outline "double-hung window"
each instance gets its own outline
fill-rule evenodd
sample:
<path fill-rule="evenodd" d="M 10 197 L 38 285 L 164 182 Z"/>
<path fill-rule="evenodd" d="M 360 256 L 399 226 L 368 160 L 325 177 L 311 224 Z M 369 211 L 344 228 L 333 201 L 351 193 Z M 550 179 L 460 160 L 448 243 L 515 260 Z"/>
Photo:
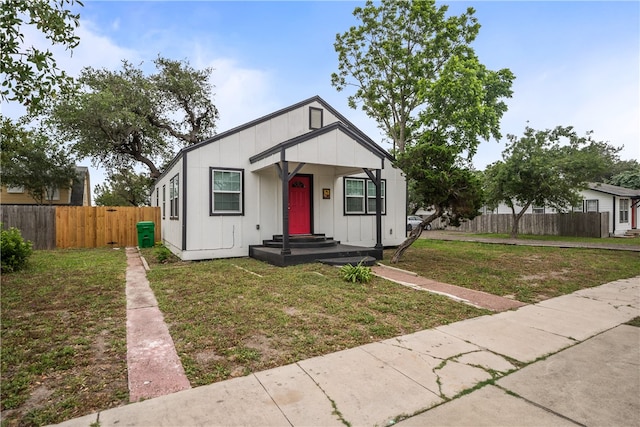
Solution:
<path fill-rule="evenodd" d="M 367 213 L 374 214 L 376 213 L 376 186 L 374 182 L 370 180 L 367 180 Z M 381 180 L 381 213 L 385 215 L 385 205 L 386 207 L 385 198 L 386 182 Z"/>
<path fill-rule="evenodd" d="M 166 185 L 163 185 L 162 190 L 162 218 L 165 219 L 166 215 Z"/>
<path fill-rule="evenodd" d="M 365 214 L 365 180 L 361 179 L 345 178 L 344 182 L 345 186 L 345 214 Z"/>
<path fill-rule="evenodd" d="M 170 219 L 178 219 L 179 215 L 179 175 L 175 175 L 170 181 L 170 189 L 169 187 L 170 192 L 169 196 L 170 210 Z"/>
<path fill-rule="evenodd" d="M 629 199 L 620 199 L 619 202 L 619 223 L 628 223 L 629 221 Z"/>
<path fill-rule="evenodd" d="M 599 203 L 598 199 L 591 199 L 589 200 L 585 200 L 585 211 L 588 212 L 599 212 Z"/>
<path fill-rule="evenodd" d="M 545 207 L 543 206 L 538 206 L 534 205 L 532 209 L 532 212 L 535 214 L 544 214 L 545 212 Z"/>
<path fill-rule="evenodd" d="M 244 204 L 243 203 L 243 170 L 235 169 L 210 168 L 211 192 L 210 215 L 243 215 Z"/>
<path fill-rule="evenodd" d="M 373 181 L 365 178 L 344 178 L 344 211 L 346 215 L 372 215 L 376 214 L 376 187 Z M 381 214 L 386 214 L 386 181 L 381 180 L 381 201 L 382 207 Z"/>

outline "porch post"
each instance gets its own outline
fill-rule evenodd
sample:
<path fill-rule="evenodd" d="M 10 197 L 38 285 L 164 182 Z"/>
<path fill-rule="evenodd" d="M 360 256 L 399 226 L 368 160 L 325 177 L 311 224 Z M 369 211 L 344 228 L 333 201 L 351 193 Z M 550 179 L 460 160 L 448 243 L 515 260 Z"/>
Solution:
<path fill-rule="evenodd" d="M 382 231 L 381 212 L 382 208 L 381 191 L 381 169 L 376 169 L 375 179 L 376 191 L 376 242 L 375 249 L 383 250 L 382 239 Z"/>
<path fill-rule="evenodd" d="M 281 149 L 281 159 L 282 169 L 281 173 L 282 191 L 282 226 L 283 244 L 281 252 L 282 255 L 287 255 L 292 253 L 289 245 L 289 202 L 288 187 L 289 179 L 288 162 L 285 155 L 285 150 Z"/>
<path fill-rule="evenodd" d="M 374 248 L 378 250 L 383 250 L 382 239 L 382 224 L 381 220 L 382 216 L 381 212 L 382 208 L 381 191 L 382 183 L 381 175 L 381 171 L 384 166 L 384 159 L 382 159 L 382 164 L 380 169 L 376 169 L 375 176 L 368 168 L 363 168 L 363 170 L 374 184 L 376 189 L 376 244 Z M 365 194 L 369 190 L 365 187 Z"/>

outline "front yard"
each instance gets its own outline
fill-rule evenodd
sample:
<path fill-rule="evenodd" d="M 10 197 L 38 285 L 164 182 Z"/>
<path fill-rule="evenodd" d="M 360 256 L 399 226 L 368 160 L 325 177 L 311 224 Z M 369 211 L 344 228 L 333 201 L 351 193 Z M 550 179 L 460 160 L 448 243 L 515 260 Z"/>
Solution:
<path fill-rule="evenodd" d="M 192 386 L 203 385 L 319 355 L 484 314 L 488 312 L 428 293 L 410 289 L 376 278 L 367 286 L 342 282 L 338 269 L 317 264 L 278 268 L 248 258 L 190 263 L 156 263 L 151 249 L 144 252 L 152 268 L 148 276 Z M 123 250 L 82 250 L 36 251 L 27 271 L 2 275 L 1 425 L 47 425 L 128 402 L 126 348 L 125 254 Z M 640 275 L 640 253 L 614 251 L 520 247 L 420 240 L 398 267 L 419 272 L 426 277 L 531 302 L 618 279 Z"/>

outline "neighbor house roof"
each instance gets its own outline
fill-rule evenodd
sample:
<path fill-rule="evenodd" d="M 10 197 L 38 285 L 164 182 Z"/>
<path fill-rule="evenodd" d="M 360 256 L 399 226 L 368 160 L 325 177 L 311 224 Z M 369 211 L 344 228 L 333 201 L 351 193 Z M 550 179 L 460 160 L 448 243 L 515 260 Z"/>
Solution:
<path fill-rule="evenodd" d="M 601 183 L 588 183 L 588 188 L 592 190 L 621 197 L 640 198 L 640 190 L 636 190 L 613 185 L 609 184 Z"/>

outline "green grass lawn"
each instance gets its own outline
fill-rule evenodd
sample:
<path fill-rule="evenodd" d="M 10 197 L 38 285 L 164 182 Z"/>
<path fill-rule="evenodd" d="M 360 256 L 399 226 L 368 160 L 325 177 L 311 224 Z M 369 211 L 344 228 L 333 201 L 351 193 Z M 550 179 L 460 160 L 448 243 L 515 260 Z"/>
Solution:
<path fill-rule="evenodd" d="M 407 252 L 396 266 L 403 269 L 410 270 L 431 279 L 503 296 L 511 296 L 520 301 L 530 303 L 573 292 L 579 289 L 598 285 L 614 280 L 640 275 L 640 252 L 584 249 L 519 246 L 426 239 L 419 239 Z M 384 259 L 390 259 L 394 250 L 387 250 Z"/>
<path fill-rule="evenodd" d="M 192 386 L 202 385 L 328 353 L 489 313 L 427 292 L 417 291 L 377 278 L 365 285 L 342 282 L 337 268 L 316 264 L 280 268 L 247 258 L 193 262 L 172 262 L 161 264 L 155 261 L 154 249 L 142 251 L 153 269 L 147 274 Z M 1 322 L 2 331 L 1 364 L 2 426 L 50 424 L 127 403 L 125 250 L 96 249 L 84 250 L 35 251 L 27 271 L 2 275 Z M 523 247 L 461 242 L 421 240 L 408 250 L 398 267 L 413 270 L 426 277 L 531 302 L 618 279 L 640 275 L 640 253 L 616 251 Z"/>
<path fill-rule="evenodd" d="M 519 234 L 517 239 L 526 241 L 528 240 L 549 241 L 569 242 L 591 244 L 607 244 L 619 245 L 640 246 L 640 238 L 633 238 L 613 237 L 599 238 L 560 236 L 550 235 L 535 235 Z M 466 235 L 485 238 L 506 239 L 510 239 L 510 234 L 486 233 L 463 233 Z M 459 234 L 461 232 L 454 232 Z"/>
<path fill-rule="evenodd" d="M 367 285 L 344 282 L 339 276 L 339 269 L 317 263 L 284 268 L 276 267 L 251 259 L 233 259 L 184 264 L 154 265 L 148 276 L 190 381 L 194 385 L 202 385 L 262 370 L 396 336 L 488 313 L 443 297 L 406 288 L 376 277 Z"/>
<path fill-rule="evenodd" d="M 83 250 L 34 251 L 28 270 L 2 275 L 1 322 L 2 333 L 1 362 L 1 406 L 3 426 L 24 425 L 42 425 L 59 422 L 95 411 L 125 404 L 128 400 L 126 353 L 126 313 L 125 282 L 126 260 L 124 250 L 99 249 Z"/>

